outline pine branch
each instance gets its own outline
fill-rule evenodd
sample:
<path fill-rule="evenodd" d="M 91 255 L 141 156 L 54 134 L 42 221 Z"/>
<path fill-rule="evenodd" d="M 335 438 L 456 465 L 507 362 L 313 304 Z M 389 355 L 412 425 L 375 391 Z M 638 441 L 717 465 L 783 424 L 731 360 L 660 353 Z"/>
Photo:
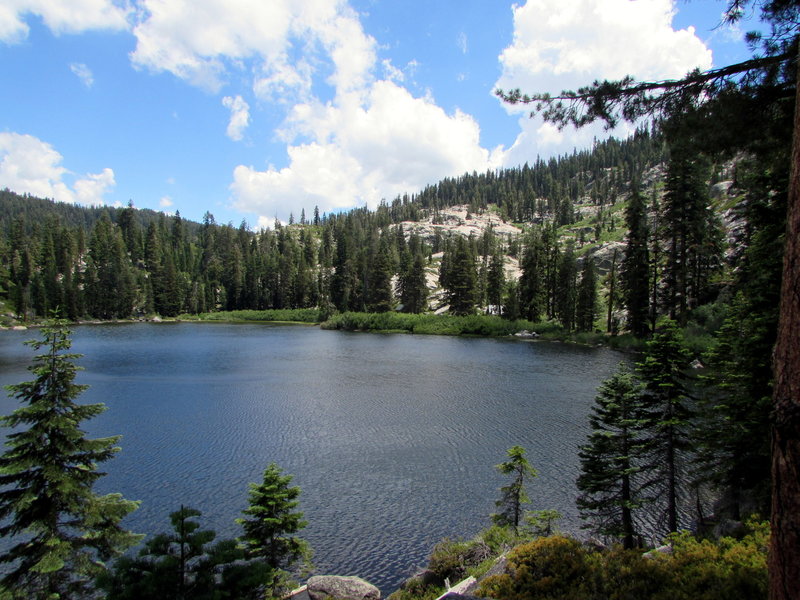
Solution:
<path fill-rule="evenodd" d="M 757 73 L 795 59 L 793 51 L 775 55 L 756 58 L 717 69 L 705 71 L 695 70 L 680 79 L 640 82 L 629 76 L 617 81 L 598 80 L 575 91 L 565 90 L 555 96 L 548 93 L 526 95 L 517 88 L 508 92 L 498 89 L 495 94 L 508 104 L 533 104 L 532 117 L 540 113 L 545 120 L 562 128 L 569 124 L 580 127 L 599 119 L 605 122 L 607 129 L 613 128 L 620 120 L 633 121 L 643 116 L 666 112 L 678 105 L 687 104 L 700 100 L 711 91 L 718 91 L 740 74 L 746 79 Z"/>

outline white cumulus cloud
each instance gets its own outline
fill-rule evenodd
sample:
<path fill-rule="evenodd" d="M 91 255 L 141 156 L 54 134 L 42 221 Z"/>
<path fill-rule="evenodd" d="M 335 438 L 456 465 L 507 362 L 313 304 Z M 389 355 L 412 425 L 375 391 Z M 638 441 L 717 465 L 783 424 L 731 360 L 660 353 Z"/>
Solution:
<path fill-rule="evenodd" d="M 236 209 L 268 217 L 315 206 L 324 212 L 367 203 L 373 207 L 382 199 L 390 200 L 402 193 L 417 190 L 444 177 L 492 167 L 496 161 L 494 155 L 480 146 L 480 126 L 471 116 L 459 111 L 449 115 L 429 98 L 415 98 L 404 88 L 391 81 L 376 81 L 365 92 L 342 95 L 335 104 L 310 103 L 296 106 L 288 120 L 286 138 L 306 141 L 291 143 L 288 148 L 289 165 L 281 169 L 270 167 L 263 171 L 244 165 L 235 168 L 232 186 Z"/>
<path fill-rule="evenodd" d="M 248 127 L 250 120 L 249 105 L 239 94 L 235 97 L 227 96 L 222 99 L 222 104 L 230 110 L 231 114 L 226 133 L 229 138 L 235 141 L 240 141 L 243 137 L 244 130 Z"/>
<path fill-rule="evenodd" d="M 519 88 L 527 92 L 558 92 L 589 84 L 596 79 L 618 79 L 629 74 L 641 80 L 675 78 L 680 77 L 696 67 L 707 68 L 713 64 L 711 52 L 691 28 L 676 30 L 671 26 L 675 8 L 673 0 L 529 0 L 523 5 L 513 7 L 514 29 L 513 41 L 499 56 L 502 73 L 495 87 L 507 90 Z M 536 155 L 571 151 L 575 145 L 581 146 L 595 136 L 606 137 L 599 124 L 578 133 L 567 131 L 559 133 L 540 121 L 528 122 L 524 117 L 521 121 L 521 134 L 505 158 L 508 165 L 535 159 Z M 507 107 L 509 112 L 526 112 L 525 107 Z M 615 133 L 623 136 L 629 128 L 623 125 Z"/>
<path fill-rule="evenodd" d="M 255 61 L 253 68 L 258 72 L 253 88 L 268 98 L 274 94 L 309 90 L 311 73 L 316 69 L 333 69 L 326 81 L 331 85 L 342 89 L 362 86 L 367 71 L 374 61 L 375 40 L 364 33 L 356 14 L 344 0 L 186 0 L 142 0 L 143 17 L 134 29 L 137 45 L 131 57 L 135 65 L 158 71 L 166 71 L 209 90 L 218 90 L 226 80 L 228 69 L 242 66 L 244 61 Z M 317 59 L 324 61 L 317 66 Z"/>
<path fill-rule="evenodd" d="M 87 174 L 84 178 L 76 180 L 74 184 L 74 201 L 83 204 L 104 204 L 104 196 L 108 191 L 115 186 L 115 176 L 113 170 L 109 168 L 104 168 L 101 173 L 95 174 Z"/>
<path fill-rule="evenodd" d="M 93 74 L 89 67 L 82 63 L 72 63 L 69 65 L 71 70 L 87 88 L 91 88 L 94 82 Z"/>
<path fill-rule="evenodd" d="M 8 43 L 17 43 L 27 38 L 29 27 L 25 20 L 30 15 L 40 17 L 45 25 L 55 34 L 67 33 L 72 34 L 92 30 L 123 30 L 128 28 L 129 8 L 121 6 L 111 0 L 4 0 L 0 5 L 0 41 Z"/>
<path fill-rule="evenodd" d="M 104 196 L 116 185 L 113 169 L 105 168 L 99 173 L 76 177 L 61 165 L 63 157 L 49 144 L 31 135 L 3 132 L 0 136 L 0 187 L 10 189 L 18 193 L 27 193 L 37 197 L 50 198 L 65 202 L 78 202 L 84 204 L 104 204 Z M 65 179 L 73 180 L 71 187 Z"/>

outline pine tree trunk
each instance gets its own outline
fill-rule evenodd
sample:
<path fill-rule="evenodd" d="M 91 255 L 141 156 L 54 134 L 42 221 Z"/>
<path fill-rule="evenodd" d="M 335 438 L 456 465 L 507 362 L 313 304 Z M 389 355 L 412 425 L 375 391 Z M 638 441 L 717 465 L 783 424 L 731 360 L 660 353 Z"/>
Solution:
<path fill-rule="evenodd" d="M 612 329 L 612 322 L 616 277 L 616 268 L 617 250 L 615 247 L 613 255 L 609 281 L 609 285 L 607 319 L 607 332 L 613 334 Z"/>
<path fill-rule="evenodd" d="M 769 566 L 770 580 L 770 600 L 789 600 L 795 598 L 800 582 L 800 88 L 796 82 L 793 146 L 791 156 L 791 173 L 788 192 L 787 224 L 778 333 L 774 354 L 774 376 L 772 444 L 772 504 Z M 800 79 L 800 61 L 798 67 L 798 79 Z"/>
<path fill-rule="evenodd" d="M 623 544 L 624 549 L 634 549 L 635 535 L 632 515 L 632 511 L 630 507 L 631 495 L 630 477 L 626 473 L 622 477 L 622 491 L 621 495 L 622 507 L 622 512 Z M 629 466 L 626 460 L 626 471 Z"/>
<path fill-rule="evenodd" d="M 677 474 L 674 435 L 671 430 L 668 435 L 666 452 L 667 472 L 667 515 L 669 532 L 677 532 L 678 528 L 677 519 Z"/>
<path fill-rule="evenodd" d="M 621 451 L 624 458 L 622 466 L 622 485 L 621 496 L 623 539 L 623 547 L 626 549 L 633 549 L 635 544 L 635 535 L 633 518 L 631 506 L 632 495 L 630 470 L 631 466 L 630 456 L 631 450 L 629 442 L 632 433 L 628 430 L 627 425 L 623 425 L 621 433 L 623 446 Z M 626 421 L 631 417 L 625 409 L 623 417 Z"/>

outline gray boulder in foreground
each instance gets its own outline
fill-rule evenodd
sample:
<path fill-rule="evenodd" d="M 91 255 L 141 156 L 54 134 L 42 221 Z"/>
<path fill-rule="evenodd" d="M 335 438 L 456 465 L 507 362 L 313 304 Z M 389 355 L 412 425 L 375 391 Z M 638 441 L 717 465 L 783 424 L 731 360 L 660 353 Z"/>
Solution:
<path fill-rule="evenodd" d="M 380 600 L 380 592 L 377 587 L 357 577 L 331 576 L 313 576 L 307 580 L 307 592 L 312 600 Z"/>

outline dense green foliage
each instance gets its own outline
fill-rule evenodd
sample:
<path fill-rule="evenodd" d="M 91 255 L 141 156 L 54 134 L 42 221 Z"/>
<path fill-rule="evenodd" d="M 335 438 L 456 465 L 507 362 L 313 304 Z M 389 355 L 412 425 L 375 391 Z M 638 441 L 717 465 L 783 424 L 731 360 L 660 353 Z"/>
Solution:
<path fill-rule="evenodd" d="M 506 336 L 524 330 L 536 331 L 543 335 L 555 333 L 560 335 L 563 331 L 559 325 L 550 323 L 534 323 L 524 320 L 512 321 L 495 316 L 483 315 L 458 316 L 429 314 L 421 315 L 413 315 L 397 313 L 359 313 L 347 312 L 334 315 L 323 324 L 323 328 L 360 331 L 405 332 L 420 334 L 498 336 Z"/>
<path fill-rule="evenodd" d="M 237 599 L 245 600 L 263 598 L 265 584 L 271 580 L 271 571 L 263 564 L 247 562 L 245 550 L 234 540 L 222 540 L 215 542 L 216 532 L 201 529 L 195 518 L 201 516 L 201 511 L 182 506 L 179 510 L 169 515 L 174 532 L 158 534 L 149 539 L 135 557 L 126 556 L 117 560 L 112 571 L 98 578 L 98 587 L 105 593 L 108 600 L 161 600 L 169 598 L 206 600 Z"/>
<path fill-rule="evenodd" d="M 676 323 L 665 318 L 655 331 L 633 373 L 622 368 L 600 386 L 589 421 L 592 431 L 580 452 L 581 472 L 576 484 L 581 492 L 577 504 L 587 528 L 605 539 L 622 542 L 627 549 L 641 544 L 642 522 L 658 523 L 657 531 L 672 532 L 691 524 L 678 518 L 680 514 L 689 514 L 692 503 L 702 511 L 693 516 L 702 526 L 703 516 L 699 490 L 721 473 L 719 467 L 709 459 L 707 440 L 726 436 L 712 417 L 703 415 L 697 408 L 698 403 L 691 393 L 698 383 L 691 373 L 690 356 Z M 739 426 L 753 433 L 763 426 L 766 415 L 749 422 L 743 419 Z M 740 518 L 739 514 L 732 515 L 720 506 L 718 516 Z M 763 506 L 750 505 L 755 511 Z"/>
<path fill-rule="evenodd" d="M 649 230 L 645 203 L 637 182 L 635 180 L 632 184 L 631 194 L 626 207 L 625 222 L 627 233 L 625 253 L 621 267 L 621 281 L 625 306 L 628 312 L 628 325 L 631 332 L 638 337 L 645 337 L 648 333 L 648 323 L 650 312 L 650 279 Z"/>
<path fill-rule="evenodd" d="M 530 600 L 537 599 L 560 600 L 728 600 L 732 598 L 746 598 L 754 600 L 767 597 L 767 577 L 766 560 L 768 535 L 766 525 L 756 525 L 755 530 L 739 540 L 723 538 L 716 542 L 696 539 L 686 532 L 668 537 L 669 552 L 653 552 L 645 557 L 640 551 L 617 548 L 602 550 L 590 549 L 574 539 L 560 536 L 544 537 L 516 547 L 508 555 L 509 566 L 504 574 L 487 577 L 478 590 L 478 595 L 499 600 Z"/>
<path fill-rule="evenodd" d="M 97 578 L 97 587 L 104 592 L 109 600 L 124 600 L 128 599 L 157 600 L 177 598 L 218 600 L 231 599 L 252 600 L 283 597 L 291 588 L 290 571 L 298 560 L 304 560 L 311 554 L 307 543 L 293 535 L 306 525 L 301 513 L 294 510 L 298 504 L 299 488 L 290 486 L 291 476 L 281 474 L 280 468 L 273 463 L 266 468 L 261 484 L 250 484 L 249 505 L 244 511 L 245 518 L 237 519 L 244 531 L 240 539 L 226 539 L 215 541 L 216 532 L 202 529 L 195 519 L 201 516 L 201 511 L 183 506 L 169 516 L 174 531 L 155 535 L 147 540 L 136 556 L 123 556 L 116 561 L 111 571 L 103 573 Z"/>
<path fill-rule="evenodd" d="M 110 459 L 120 449 L 116 446 L 119 436 L 88 440 L 79 424 L 106 410 L 102 404 L 78 404 L 75 400 L 87 387 L 73 383 L 77 369 L 73 361 L 80 355 L 67 353 L 71 345 L 69 331 L 62 322 L 55 321 L 42 329 L 42 339 L 28 342 L 35 350 L 44 349 L 29 368 L 35 376 L 34 380 L 9 386 L 10 393 L 23 404 L 12 413 L 1 418 L 2 425 L 12 428 L 6 439 L 7 449 L 0 458 L 0 535 L 13 538 L 11 545 L 0 556 L 0 562 L 5 563 L 2 584 L 12 591 L 12 596 L 23 598 L 80 597 L 90 586 L 92 579 L 105 569 L 105 562 L 119 555 L 141 538 L 121 527 L 121 519 L 137 508 L 138 503 L 125 500 L 118 494 L 96 495 L 93 490 L 94 483 L 104 474 L 97 470 L 97 465 Z"/>
<path fill-rule="evenodd" d="M 184 314 L 179 317 L 184 320 L 214 321 L 237 322 L 262 322 L 266 321 L 279 322 L 290 322 L 316 324 L 322 321 L 325 315 L 319 310 L 315 308 L 308 308 L 304 309 L 249 310 L 223 311 L 193 315 Z"/>
<path fill-rule="evenodd" d="M 765 468 L 759 478 L 747 464 L 763 466 L 768 433 L 772 479 L 770 573 L 770 596 L 776 600 L 794 598 L 800 574 L 798 535 L 800 526 L 800 486 L 797 475 L 800 464 L 800 403 L 797 392 L 800 363 L 796 334 L 800 324 L 800 126 L 798 63 L 800 4 L 797 0 L 728 0 L 722 19 L 732 24 L 757 15 L 759 31 L 746 34 L 754 58 L 707 71 L 695 70 L 676 80 L 637 82 L 629 75 L 618 81 L 597 80 L 574 91 L 524 93 L 520 90 L 497 93 L 508 102 L 529 104 L 551 124 L 582 126 L 598 120 L 613 128 L 621 119 L 631 122 L 654 117 L 662 120 L 670 150 L 666 191 L 651 236 L 650 304 L 651 328 L 661 310 L 685 325 L 705 302 L 735 300 L 728 316 L 741 319 L 741 327 L 728 320 L 716 348 L 712 348 L 710 386 L 703 390 L 706 436 L 698 438 L 700 474 L 695 483 L 710 484 L 721 499 L 715 508 L 738 517 L 744 507 L 761 505 L 769 480 Z M 758 165 L 755 171 L 746 166 L 743 178 L 733 171 L 733 187 L 743 195 L 728 207 L 747 215 L 742 236 L 744 263 L 727 272 L 720 262 L 724 250 L 714 216 L 708 212 L 705 168 L 710 160 L 732 160 L 736 163 Z M 636 278 L 637 295 L 627 297 L 638 320 L 642 278 Z M 763 376 L 771 354 L 774 379 Z M 780 300 L 769 308 L 762 302 L 769 297 Z M 711 464 L 718 452 L 722 461 L 715 470 Z M 684 415 L 675 415 L 678 429 Z M 769 231 L 771 244 L 761 237 Z M 641 252 L 634 261 L 641 267 Z M 756 206 L 761 218 L 750 211 Z M 771 404 L 763 401 L 771 393 Z"/>

